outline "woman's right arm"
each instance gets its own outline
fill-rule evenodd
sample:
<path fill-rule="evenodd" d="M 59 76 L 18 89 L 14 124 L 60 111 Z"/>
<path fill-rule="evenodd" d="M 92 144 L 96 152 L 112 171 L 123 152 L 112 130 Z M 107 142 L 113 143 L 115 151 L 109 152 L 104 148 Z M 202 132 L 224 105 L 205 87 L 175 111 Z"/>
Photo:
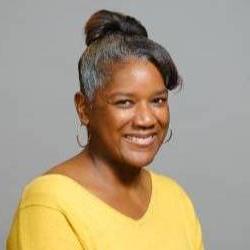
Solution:
<path fill-rule="evenodd" d="M 67 219 L 60 211 L 54 208 L 38 205 L 31 205 L 26 207 L 19 209 L 15 216 L 7 241 L 7 250 L 70 250 L 84 250 L 83 246 L 82 246 Z"/>

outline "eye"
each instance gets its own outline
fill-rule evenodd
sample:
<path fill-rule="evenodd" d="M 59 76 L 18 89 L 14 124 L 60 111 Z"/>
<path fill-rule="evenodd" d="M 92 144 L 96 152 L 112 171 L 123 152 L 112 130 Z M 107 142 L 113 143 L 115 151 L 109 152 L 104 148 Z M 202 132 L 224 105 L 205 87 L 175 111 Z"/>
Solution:
<path fill-rule="evenodd" d="M 158 97 L 153 99 L 153 103 L 158 106 L 161 106 L 166 104 L 167 100 L 167 98 L 165 97 Z"/>
<path fill-rule="evenodd" d="M 132 101 L 128 99 L 123 99 L 125 100 L 120 100 L 115 102 L 115 105 L 121 108 L 128 108 L 132 107 L 133 103 Z"/>

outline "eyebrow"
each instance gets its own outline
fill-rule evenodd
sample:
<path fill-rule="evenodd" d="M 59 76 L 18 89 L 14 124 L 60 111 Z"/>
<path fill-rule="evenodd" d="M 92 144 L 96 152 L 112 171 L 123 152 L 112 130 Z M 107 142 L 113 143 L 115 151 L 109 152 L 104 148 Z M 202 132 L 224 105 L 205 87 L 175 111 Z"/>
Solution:
<path fill-rule="evenodd" d="M 107 96 L 110 97 L 111 97 L 111 98 L 116 96 L 120 96 L 133 97 L 134 95 L 133 93 L 129 92 L 125 93 L 127 92 L 115 92 Z M 168 89 L 166 88 L 163 89 L 158 91 L 157 91 L 153 94 L 154 96 L 157 95 L 167 94 L 168 93 Z"/>
<path fill-rule="evenodd" d="M 166 88 L 165 88 L 161 90 L 156 92 L 155 95 L 167 94 L 168 93 L 168 89 Z"/>

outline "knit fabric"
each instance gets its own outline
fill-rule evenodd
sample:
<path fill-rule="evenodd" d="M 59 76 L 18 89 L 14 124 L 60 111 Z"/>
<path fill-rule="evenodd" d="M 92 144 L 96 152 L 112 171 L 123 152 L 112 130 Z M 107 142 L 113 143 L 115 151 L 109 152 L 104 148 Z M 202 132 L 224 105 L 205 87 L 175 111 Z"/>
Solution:
<path fill-rule="evenodd" d="M 147 210 L 143 216 L 137 220 L 127 216 L 103 201 L 74 180 L 66 176 L 58 174 L 52 174 L 40 176 L 35 178 L 23 188 L 22 196 L 15 214 L 7 240 L 7 250 L 120 250 L 203 250 L 202 234 L 200 224 L 191 201 L 186 193 L 179 184 L 170 178 L 149 170 L 152 182 L 152 192 L 150 202 Z"/>

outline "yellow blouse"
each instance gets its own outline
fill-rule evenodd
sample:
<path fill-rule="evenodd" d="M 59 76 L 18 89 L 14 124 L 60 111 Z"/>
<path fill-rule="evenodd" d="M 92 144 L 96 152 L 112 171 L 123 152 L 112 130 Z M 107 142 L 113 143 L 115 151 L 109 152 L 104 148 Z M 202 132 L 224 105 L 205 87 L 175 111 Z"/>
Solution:
<path fill-rule="evenodd" d="M 52 174 L 37 177 L 25 186 L 19 205 L 16 211 L 8 237 L 7 242 L 7 250 L 120 250 L 203 250 L 202 234 L 200 224 L 190 200 L 179 184 L 170 178 L 159 174 L 150 170 L 152 185 L 152 192 L 149 206 L 143 217 L 137 220 L 131 218 L 123 214 L 103 201 L 69 177 L 58 174 Z"/>

